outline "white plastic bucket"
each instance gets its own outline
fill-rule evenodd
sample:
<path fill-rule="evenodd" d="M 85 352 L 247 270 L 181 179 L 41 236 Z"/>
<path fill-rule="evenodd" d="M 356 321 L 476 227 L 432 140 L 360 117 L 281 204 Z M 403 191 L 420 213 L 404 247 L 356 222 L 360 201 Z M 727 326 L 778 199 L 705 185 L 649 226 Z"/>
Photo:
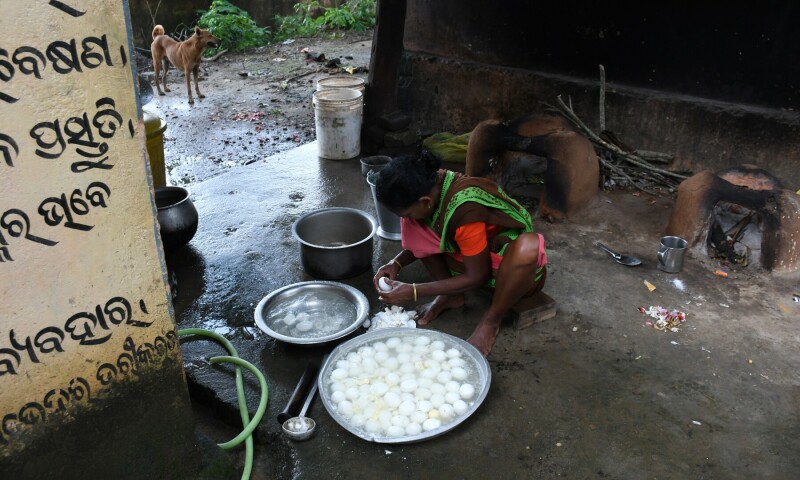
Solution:
<path fill-rule="evenodd" d="M 365 90 L 365 82 L 363 78 L 352 76 L 332 76 L 318 80 L 316 89 L 317 91 L 340 88 L 348 88 L 357 90 L 362 93 L 362 101 Z"/>
<path fill-rule="evenodd" d="M 332 76 L 318 80 L 316 86 L 317 91 L 332 89 L 347 88 L 358 90 L 362 93 L 362 105 L 364 105 L 365 85 L 365 80 L 362 78 L 354 76 L 344 76 L 341 75 L 337 76 Z M 362 109 L 362 118 L 364 113 Z"/>
<path fill-rule="evenodd" d="M 362 101 L 363 94 L 358 90 L 343 88 L 321 90 L 314 92 L 312 102 L 315 112 L 315 125 L 319 156 L 323 158 L 340 160 L 354 158 L 360 154 L 360 144 L 363 106 Z"/>

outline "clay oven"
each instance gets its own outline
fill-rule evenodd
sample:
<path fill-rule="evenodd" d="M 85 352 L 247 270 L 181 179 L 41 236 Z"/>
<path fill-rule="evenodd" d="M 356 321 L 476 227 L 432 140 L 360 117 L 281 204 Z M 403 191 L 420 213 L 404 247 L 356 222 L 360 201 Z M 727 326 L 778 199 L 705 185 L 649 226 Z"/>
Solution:
<path fill-rule="evenodd" d="M 768 271 L 786 273 L 800 271 L 800 196 L 791 190 L 783 188 L 781 182 L 767 171 L 751 165 L 743 165 L 715 173 L 703 171 L 682 182 L 678 190 L 677 199 L 665 233 L 685 238 L 697 253 L 722 259 L 734 266 L 760 267 Z"/>

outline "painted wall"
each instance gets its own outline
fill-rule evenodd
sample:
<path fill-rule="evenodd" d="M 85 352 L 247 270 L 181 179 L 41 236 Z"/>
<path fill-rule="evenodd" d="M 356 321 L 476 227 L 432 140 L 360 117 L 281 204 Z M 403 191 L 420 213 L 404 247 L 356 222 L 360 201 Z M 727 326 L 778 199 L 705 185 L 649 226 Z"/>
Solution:
<path fill-rule="evenodd" d="M 156 474 L 171 470 L 180 458 L 168 459 L 157 449 L 164 440 L 178 444 L 163 452 L 182 455 L 187 451 L 177 439 L 193 440 L 193 429 L 177 336 L 171 310 L 150 185 L 143 125 L 134 87 L 126 3 L 115 0 L 68 0 L 61 2 L 27 2 L 0 0 L 0 28 L 7 36 L 0 52 L 0 193 L 0 470 L 14 478 L 54 478 L 59 475 L 98 478 L 92 473 L 141 471 Z M 106 448 L 122 431 L 127 435 L 114 455 L 103 455 L 102 461 L 113 465 L 100 470 L 96 448 Z M 156 465 L 141 465 L 145 450 Z"/>
<path fill-rule="evenodd" d="M 398 94 L 404 108 L 415 116 L 422 131 L 468 131 L 487 117 L 506 120 L 546 108 L 559 95 L 571 98 L 577 114 L 594 130 L 599 128 L 599 64 L 604 65 L 607 74 L 606 127 L 635 148 L 676 154 L 684 165 L 694 168 L 718 168 L 752 162 L 774 172 L 790 185 L 800 186 L 800 171 L 793 166 L 800 157 L 800 71 L 800 45 L 793 30 L 800 20 L 800 4 L 781 0 L 758 2 L 693 2 L 685 0 L 658 2 L 548 2 L 513 0 L 497 3 L 474 0 L 408 0 L 404 37 L 404 57 Z"/>

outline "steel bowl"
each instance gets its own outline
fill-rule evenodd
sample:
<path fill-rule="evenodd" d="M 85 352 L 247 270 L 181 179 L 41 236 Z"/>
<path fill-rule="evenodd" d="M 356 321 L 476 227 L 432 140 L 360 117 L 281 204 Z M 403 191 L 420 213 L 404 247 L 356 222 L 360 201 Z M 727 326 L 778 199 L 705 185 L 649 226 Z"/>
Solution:
<path fill-rule="evenodd" d="M 439 331 L 424 329 L 398 328 L 386 328 L 368 332 L 338 345 L 331 353 L 319 372 L 318 385 L 321 398 L 326 409 L 333 419 L 348 431 L 365 440 L 377 443 L 395 444 L 420 442 L 442 435 L 456 427 L 477 411 L 488 394 L 491 381 L 491 372 L 489 364 L 485 357 L 473 346 L 461 339 Z M 347 418 L 339 413 L 332 397 L 331 373 L 337 368 L 337 362 L 346 359 L 350 353 L 357 351 L 360 347 L 374 344 L 379 341 L 383 342 L 392 337 L 417 337 L 425 335 L 432 340 L 442 340 L 448 348 L 455 347 L 463 353 L 462 358 L 466 361 L 469 368 L 477 378 L 473 400 L 467 411 L 450 422 L 430 431 L 424 431 L 418 434 L 393 437 L 367 432 L 364 428 L 356 426 Z"/>
<path fill-rule="evenodd" d="M 157 218 L 159 225 L 162 242 L 165 250 L 177 249 L 188 243 L 196 233 L 198 225 L 198 213 L 190 198 L 190 194 L 187 189 L 176 186 L 155 187 L 155 199 L 157 210 Z"/>
<path fill-rule="evenodd" d="M 373 156 L 363 157 L 360 161 L 361 167 L 361 171 L 362 175 L 366 176 L 372 172 L 377 172 L 381 170 L 387 166 L 391 161 L 391 157 L 383 155 Z"/>
<path fill-rule="evenodd" d="M 354 287 L 342 283 L 326 281 L 311 281 L 292 284 L 275 290 L 261 300 L 255 309 L 254 316 L 257 327 L 271 337 L 284 342 L 299 345 L 320 345 L 339 339 L 351 333 L 361 326 L 369 313 L 369 303 L 365 295 Z M 353 308 L 352 318 L 337 319 L 336 326 L 328 324 L 305 333 L 301 336 L 293 334 L 287 330 L 285 325 L 279 325 L 280 316 L 275 317 L 298 302 L 303 304 L 303 311 L 316 319 L 325 318 L 331 306 L 325 299 L 343 300 L 342 305 L 349 303 Z"/>
<path fill-rule="evenodd" d="M 295 220 L 292 229 L 293 236 L 300 242 L 302 264 L 306 272 L 316 278 L 327 280 L 337 280 L 356 276 L 370 269 L 372 265 L 373 247 L 373 239 L 377 230 L 377 222 L 370 214 L 353 208 L 333 207 L 310 212 Z"/>

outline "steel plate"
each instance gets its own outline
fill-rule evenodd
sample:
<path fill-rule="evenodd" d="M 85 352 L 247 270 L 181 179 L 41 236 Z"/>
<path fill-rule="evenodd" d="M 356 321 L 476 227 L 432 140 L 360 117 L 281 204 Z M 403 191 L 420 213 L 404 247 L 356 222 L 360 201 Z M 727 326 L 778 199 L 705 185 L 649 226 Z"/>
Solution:
<path fill-rule="evenodd" d="M 367 317 L 369 309 L 369 304 L 365 295 L 354 287 L 341 283 L 329 281 L 307 281 L 293 284 L 283 287 L 272 292 L 261 300 L 255 310 L 254 315 L 257 326 L 265 333 L 275 339 L 289 343 L 301 345 L 314 345 L 326 343 L 343 337 L 351 333 L 361 326 Z M 320 292 L 334 293 L 350 301 L 357 311 L 354 318 L 341 329 L 333 333 L 320 334 L 315 337 L 312 331 L 308 337 L 296 337 L 282 334 L 275 330 L 272 325 L 268 325 L 269 311 L 300 296 Z M 317 309 L 320 313 L 324 312 L 325 306 L 321 304 Z"/>
<path fill-rule="evenodd" d="M 334 420 L 351 433 L 367 441 L 390 444 L 421 442 L 442 435 L 456 427 L 476 412 L 488 393 L 491 381 L 491 372 L 488 361 L 477 349 L 462 339 L 435 330 L 402 328 L 385 328 L 366 333 L 341 344 L 334 349 L 320 371 L 318 382 L 320 396 L 326 409 Z M 479 380 L 476 382 L 474 399 L 466 412 L 435 429 L 414 435 L 392 437 L 369 433 L 363 428 L 356 426 L 338 412 L 334 402 L 331 397 L 332 391 L 330 386 L 331 374 L 339 360 L 345 359 L 349 353 L 354 352 L 363 346 L 371 345 L 379 341 L 385 341 L 392 337 L 418 337 L 427 335 L 432 341 L 439 340 L 443 341 L 448 349 L 454 347 L 464 352 L 462 357 L 478 376 Z"/>

